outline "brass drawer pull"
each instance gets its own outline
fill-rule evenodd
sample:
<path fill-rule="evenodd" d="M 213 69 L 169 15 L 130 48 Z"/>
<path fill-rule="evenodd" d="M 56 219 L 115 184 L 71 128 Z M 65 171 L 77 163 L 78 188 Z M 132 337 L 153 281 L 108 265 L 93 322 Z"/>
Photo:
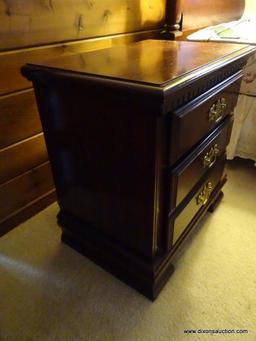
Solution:
<path fill-rule="evenodd" d="M 216 102 L 218 103 L 213 104 L 211 108 L 210 109 L 208 118 L 209 120 L 209 122 L 213 122 L 217 123 L 218 122 L 222 119 L 224 112 L 225 111 L 227 106 L 225 97 L 220 99 Z"/>
<path fill-rule="evenodd" d="M 210 196 L 211 192 L 213 188 L 213 186 L 211 182 L 208 182 L 203 188 L 201 192 L 196 196 L 196 204 L 199 205 L 205 205 L 207 203 Z"/>
<path fill-rule="evenodd" d="M 204 157 L 203 162 L 204 169 L 205 168 L 211 168 L 215 163 L 217 159 L 217 157 L 219 153 L 219 149 L 217 144 L 215 144 L 215 145 L 210 148 L 209 153 L 208 151 Z"/>

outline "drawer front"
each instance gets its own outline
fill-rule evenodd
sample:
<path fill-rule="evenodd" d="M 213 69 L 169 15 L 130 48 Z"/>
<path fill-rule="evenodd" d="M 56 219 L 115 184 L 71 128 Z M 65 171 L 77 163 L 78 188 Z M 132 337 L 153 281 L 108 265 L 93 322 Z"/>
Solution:
<path fill-rule="evenodd" d="M 171 130 L 170 163 L 172 165 L 182 156 L 186 153 L 204 137 L 211 131 L 228 115 L 232 113 L 237 101 L 237 98 L 240 85 L 240 80 L 236 80 L 235 82 L 229 85 L 223 85 L 217 89 L 206 94 L 202 97 L 191 102 L 189 104 L 174 112 L 171 118 L 171 122 L 172 126 Z"/>
<path fill-rule="evenodd" d="M 229 115 L 224 121 L 213 133 L 180 164 L 171 171 L 171 189 L 170 212 L 176 208 L 199 181 L 218 161 L 225 152 L 227 144 L 229 140 L 233 121 Z"/>
<path fill-rule="evenodd" d="M 204 182 L 200 189 L 196 191 L 192 198 L 189 202 L 176 218 L 171 218 L 169 228 L 170 234 L 169 245 L 174 245 L 191 221 L 195 216 L 211 198 L 211 193 L 212 193 L 222 177 L 225 164 L 225 158 L 222 158 L 215 166 L 212 170 L 207 178 Z"/>

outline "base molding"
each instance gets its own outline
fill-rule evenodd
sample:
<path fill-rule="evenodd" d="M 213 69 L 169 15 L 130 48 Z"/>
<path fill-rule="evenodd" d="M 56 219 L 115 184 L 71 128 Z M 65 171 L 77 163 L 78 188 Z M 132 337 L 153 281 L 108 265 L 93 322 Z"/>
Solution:
<path fill-rule="evenodd" d="M 135 289 L 148 298 L 153 301 L 157 296 L 174 271 L 174 267 L 170 261 L 163 273 L 158 274 L 155 268 L 153 260 L 147 260 L 133 254 L 127 250 L 119 246 L 113 241 L 107 238 L 105 238 L 95 230 L 91 228 L 69 213 L 62 211 L 60 211 L 58 215 L 58 223 L 62 229 L 62 241 L 100 266 L 127 284 Z"/>
<path fill-rule="evenodd" d="M 208 212 L 213 213 L 221 201 L 224 195 L 225 194 L 221 191 L 220 191 L 216 198 L 209 207 L 208 210 Z"/>
<path fill-rule="evenodd" d="M 115 241 L 99 232 L 93 227 L 87 224 L 67 211 L 61 210 L 58 215 L 58 223 L 62 230 L 62 241 L 100 266 L 104 269 L 130 286 L 151 300 L 154 301 L 174 271 L 173 260 L 185 241 L 206 211 L 212 208 L 220 201 L 223 196 L 221 189 L 226 180 L 225 177 L 219 185 L 211 200 L 205 208 L 200 217 L 190 223 L 187 229 L 187 232 L 181 240 L 169 251 L 158 255 L 153 259 L 146 259 L 127 249 Z"/>

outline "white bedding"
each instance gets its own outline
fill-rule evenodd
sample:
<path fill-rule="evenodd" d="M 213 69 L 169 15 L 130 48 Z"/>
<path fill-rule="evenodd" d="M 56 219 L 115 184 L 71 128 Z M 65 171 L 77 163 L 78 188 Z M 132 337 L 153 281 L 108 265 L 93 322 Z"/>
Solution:
<path fill-rule="evenodd" d="M 249 60 L 244 70 L 244 75 L 241 84 L 237 105 L 234 111 L 234 123 L 232 131 L 230 143 L 227 149 L 227 158 L 232 159 L 236 156 L 244 158 L 250 158 L 256 162 L 256 54 L 249 59 Z M 249 18 L 245 14 L 240 20 L 209 27 L 203 29 L 188 36 L 188 40 L 199 41 L 216 41 L 256 44 L 256 18 Z"/>
<path fill-rule="evenodd" d="M 256 19 L 250 19 L 241 19 L 237 21 L 234 21 L 213 26 L 207 27 L 189 35 L 187 38 L 188 40 L 211 41 L 219 41 L 252 44 L 256 44 Z"/>

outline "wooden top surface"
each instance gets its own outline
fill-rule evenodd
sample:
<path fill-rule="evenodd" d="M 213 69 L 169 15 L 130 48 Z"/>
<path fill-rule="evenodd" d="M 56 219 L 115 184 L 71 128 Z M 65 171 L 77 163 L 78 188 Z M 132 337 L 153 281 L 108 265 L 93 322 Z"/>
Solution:
<path fill-rule="evenodd" d="M 164 40 L 145 40 L 140 42 L 124 45 L 116 46 L 111 48 L 73 55 L 60 58 L 46 62 L 38 63 L 35 65 L 44 67 L 71 71 L 77 73 L 111 78 L 160 86 L 196 70 L 205 71 L 209 65 L 214 67 L 221 64 L 226 59 L 231 59 L 236 55 L 252 52 L 253 48 L 246 45 L 208 42 L 162 41 Z"/>

